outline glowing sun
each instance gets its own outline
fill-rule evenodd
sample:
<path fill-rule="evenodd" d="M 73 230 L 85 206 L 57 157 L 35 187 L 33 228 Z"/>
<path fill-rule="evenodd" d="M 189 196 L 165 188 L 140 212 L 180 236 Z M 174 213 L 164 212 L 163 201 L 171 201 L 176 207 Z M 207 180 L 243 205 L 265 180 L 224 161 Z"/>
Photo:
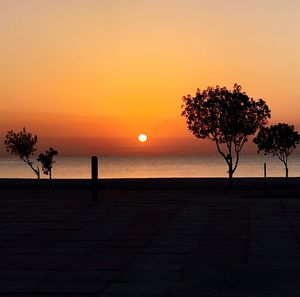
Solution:
<path fill-rule="evenodd" d="M 138 137 L 138 141 L 142 143 L 146 142 L 148 138 L 147 135 L 143 134 L 139 134 Z"/>

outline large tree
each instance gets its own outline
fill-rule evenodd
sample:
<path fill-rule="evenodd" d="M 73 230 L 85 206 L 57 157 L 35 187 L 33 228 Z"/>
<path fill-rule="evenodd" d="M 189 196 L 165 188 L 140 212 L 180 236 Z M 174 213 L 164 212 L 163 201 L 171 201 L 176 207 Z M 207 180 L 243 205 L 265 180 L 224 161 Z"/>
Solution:
<path fill-rule="evenodd" d="M 249 136 L 255 134 L 257 130 L 265 125 L 270 117 L 270 110 L 264 100 L 260 99 L 256 101 L 248 96 L 242 89 L 240 85 L 234 84 L 233 90 L 229 90 L 225 87 L 215 86 L 217 87 L 209 87 L 203 90 L 198 89 L 195 96 L 188 95 L 183 97 L 182 116 L 185 116 L 188 128 L 197 138 L 204 139 L 209 139 L 215 143 L 218 152 L 224 159 L 228 167 L 229 183 L 232 184 L 233 175 L 237 168 L 239 161 L 240 153 Z"/>
<path fill-rule="evenodd" d="M 300 142 L 300 137 L 299 133 L 295 130 L 293 125 L 289 125 L 284 123 L 278 123 L 280 124 L 272 125 L 269 127 L 262 127 L 259 132 L 257 136 L 253 141 L 258 145 L 258 152 L 263 151 L 265 155 L 270 153 L 278 157 L 280 161 L 284 163 L 285 169 L 285 176 L 286 184 L 288 181 L 288 157 Z"/>
<path fill-rule="evenodd" d="M 4 142 L 7 152 L 8 152 L 13 155 L 19 156 L 19 158 L 25 162 L 34 172 L 37 176 L 38 179 L 40 179 L 40 172 L 39 167 L 34 165 L 34 163 L 31 159 L 31 158 L 34 154 L 36 151 L 37 136 L 27 132 L 25 128 L 19 132 L 17 132 L 17 133 L 12 130 L 8 131 Z"/>

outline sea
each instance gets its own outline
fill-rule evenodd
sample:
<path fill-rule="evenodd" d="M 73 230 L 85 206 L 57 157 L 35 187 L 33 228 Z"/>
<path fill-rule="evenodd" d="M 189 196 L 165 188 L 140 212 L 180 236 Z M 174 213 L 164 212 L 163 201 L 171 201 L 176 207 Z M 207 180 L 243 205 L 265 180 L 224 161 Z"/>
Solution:
<path fill-rule="evenodd" d="M 143 157 L 99 157 L 99 178 L 138 178 L 191 177 L 195 178 L 206 177 L 227 177 L 227 166 L 222 157 L 214 155 L 197 155 L 197 156 Z M 234 176 L 239 177 L 263 177 L 264 173 L 264 163 L 267 163 L 267 177 L 283 177 L 285 172 L 283 163 L 275 157 L 260 155 L 242 155 L 239 164 L 238 168 Z M 65 179 L 70 178 L 80 179 L 83 178 L 90 178 L 91 174 L 91 162 L 90 157 L 57 157 L 56 162 L 53 167 L 53 178 Z M 33 171 L 22 161 L 16 158 L 8 157 L 0 157 L 0 178 L 35 178 Z M 289 158 L 289 175 L 292 177 L 300 177 L 300 155 L 291 155 Z M 48 178 L 48 177 L 42 174 L 42 178 Z"/>

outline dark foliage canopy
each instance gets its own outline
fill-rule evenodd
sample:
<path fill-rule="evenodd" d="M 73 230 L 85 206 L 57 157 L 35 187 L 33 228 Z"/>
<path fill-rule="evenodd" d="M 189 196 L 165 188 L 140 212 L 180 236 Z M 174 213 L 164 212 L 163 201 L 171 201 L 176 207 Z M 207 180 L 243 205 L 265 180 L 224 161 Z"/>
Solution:
<path fill-rule="evenodd" d="M 262 127 L 259 132 L 257 136 L 253 141 L 258 145 L 258 152 L 262 151 L 266 154 L 273 154 L 273 156 L 277 156 L 281 161 L 285 163 L 287 162 L 287 158 L 300 142 L 300 137 L 299 133 L 295 130 L 293 125 L 289 125 L 284 123 L 278 123 L 280 124 L 272 125 L 269 127 Z"/>
<path fill-rule="evenodd" d="M 36 150 L 35 146 L 37 142 L 37 136 L 27 132 L 25 128 L 24 127 L 21 131 L 16 133 L 12 130 L 8 131 L 4 142 L 6 149 L 10 154 L 19 156 L 22 159 L 28 159 L 34 154 Z"/>
<path fill-rule="evenodd" d="M 247 136 L 252 135 L 261 127 L 265 125 L 270 117 L 270 111 L 264 100 L 260 99 L 256 101 L 248 96 L 246 93 L 241 91 L 241 85 L 234 84 L 233 90 L 229 90 L 225 87 L 209 87 L 202 91 L 198 89 L 195 97 L 187 96 L 182 98 L 184 102 L 182 115 L 186 116 L 188 128 L 196 137 L 204 139 L 206 138 L 223 143 L 227 143 L 232 142 L 236 144 L 237 150 L 242 146 L 243 142 L 247 141 Z"/>
<path fill-rule="evenodd" d="M 51 147 L 45 153 L 41 153 L 38 158 L 37 161 L 41 163 L 42 165 L 42 169 L 44 173 L 44 174 L 48 175 L 49 174 L 51 175 L 52 168 L 55 161 L 53 160 L 54 156 L 58 154 L 58 151 L 57 151 Z"/>

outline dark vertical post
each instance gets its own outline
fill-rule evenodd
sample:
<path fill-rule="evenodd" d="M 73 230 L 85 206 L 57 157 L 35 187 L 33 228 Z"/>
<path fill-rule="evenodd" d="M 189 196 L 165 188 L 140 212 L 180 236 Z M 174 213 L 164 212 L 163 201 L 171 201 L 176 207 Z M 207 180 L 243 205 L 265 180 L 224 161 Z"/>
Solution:
<path fill-rule="evenodd" d="M 264 163 L 264 185 L 266 188 L 267 180 L 267 165 L 265 161 Z"/>
<path fill-rule="evenodd" d="M 92 156 L 91 159 L 91 177 L 92 195 L 92 201 L 97 201 L 98 199 L 98 157 L 96 156 Z"/>

